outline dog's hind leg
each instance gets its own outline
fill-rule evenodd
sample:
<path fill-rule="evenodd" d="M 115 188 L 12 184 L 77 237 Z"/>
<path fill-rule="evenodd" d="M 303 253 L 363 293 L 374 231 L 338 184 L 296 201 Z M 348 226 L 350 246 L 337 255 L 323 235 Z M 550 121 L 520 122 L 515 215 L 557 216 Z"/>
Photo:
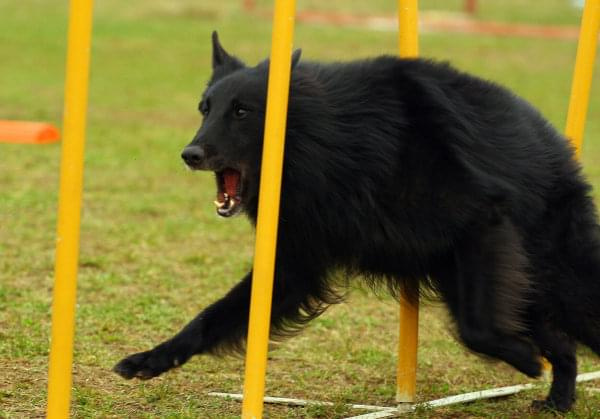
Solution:
<path fill-rule="evenodd" d="M 554 259 L 559 261 L 552 285 L 545 291 L 555 303 L 552 309 L 556 311 L 555 316 L 561 322 L 561 326 L 568 334 L 587 346 L 600 356 L 600 226 L 593 199 L 582 191 L 574 190 L 571 195 L 564 198 L 561 206 L 554 209 L 558 214 L 552 224 L 553 234 L 549 240 L 555 247 Z M 550 260 L 543 261 L 547 266 Z"/>
<path fill-rule="evenodd" d="M 224 297 L 205 309 L 172 338 L 158 345 L 151 350 L 130 355 L 119 362 L 113 370 L 124 378 L 150 379 L 186 362 L 194 355 L 205 353 L 218 354 L 222 352 L 241 350 L 247 333 L 252 273 L 250 272 Z M 296 271 L 278 266 L 276 270 L 271 317 L 272 335 L 286 335 L 296 330 L 304 323 L 321 312 L 325 305 L 314 288 L 318 282 L 308 273 L 300 274 Z"/>
<path fill-rule="evenodd" d="M 537 410 L 554 410 L 565 412 L 569 410 L 575 400 L 575 390 L 577 367 L 575 347 L 575 340 L 563 332 L 555 328 L 540 318 L 533 317 L 532 319 L 533 338 L 541 350 L 542 354 L 552 365 L 553 380 L 549 394 L 545 400 L 537 400 L 533 402 L 532 407 Z"/>
<path fill-rule="evenodd" d="M 527 309 L 527 295 L 530 290 L 529 281 L 525 273 L 527 263 L 518 234 L 510 221 L 503 216 L 494 216 L 485 222 L 471 228 L 470 232 L 454 250 L 454 273 L 452 278 L 440 287 L 457 323 L 459 335 L 467 347 L 479 353 L 503 360 L 529 376 L 537 376 L 542 372 L 537 349 L 526 336 L 524 323 L 522 317 Z"/>

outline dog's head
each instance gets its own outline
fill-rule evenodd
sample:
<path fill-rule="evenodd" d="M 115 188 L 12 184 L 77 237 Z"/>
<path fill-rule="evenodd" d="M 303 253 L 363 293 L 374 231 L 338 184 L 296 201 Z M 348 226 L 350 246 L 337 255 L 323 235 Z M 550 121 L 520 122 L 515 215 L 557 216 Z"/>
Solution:
<path fill-rule="evenodd" d="M 213 31 L 212 38 L 213 49 L 212 56 L 213 73 L 200 101 L 199 110 L 203 116 L 202 124 L 190 144 L 185 147 L 182 153 L 182 157 L 188 167 L 194 170 L 209 170 L 215 172 L 217 185 L 217 197 L 215 204 L 219 215 L 226 217 L 239 213 L 249 201 L 256 202 L 262 150 L 268 70 L 268 61 L 263 62 L 254 67 L 247 67 L 242 61 L 226 52 L 219 42 L 217 33 Z M 292 67 L 298 62 L 301 53 L 298 49 L 292 59 Z"/>

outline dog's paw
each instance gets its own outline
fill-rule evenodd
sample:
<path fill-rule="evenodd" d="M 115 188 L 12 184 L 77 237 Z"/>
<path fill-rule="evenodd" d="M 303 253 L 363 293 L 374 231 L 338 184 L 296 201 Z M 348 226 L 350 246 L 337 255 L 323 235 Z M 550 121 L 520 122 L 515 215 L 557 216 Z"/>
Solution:
<path fill-rule="evenodd" d="M 573 401 L 558 401 L 551 399 L 546 399 L 542 400 L 534 400 L 531 405 L 532 410 L 536 412 L 556 412 L 565 413 L 569 411 L 572 407 Z"/>
<path fill-rule="evenodd" d="M 123 359 L 113 367 L 113 371 L 126 379 L 138 378 L 144 380 L 150 379 L 157 376 L 170 369 L 177 366 L 177 362 L 169 356 L 161 351 L 154 349 L 149 351 L 137 353 L 129 356 Z"/>

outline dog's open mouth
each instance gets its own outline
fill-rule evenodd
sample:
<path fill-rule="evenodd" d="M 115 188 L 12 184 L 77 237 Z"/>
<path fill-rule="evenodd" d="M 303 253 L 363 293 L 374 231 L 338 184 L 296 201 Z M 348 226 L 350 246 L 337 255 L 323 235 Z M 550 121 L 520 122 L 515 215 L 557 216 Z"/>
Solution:
<path fill-rule="evenodd" d="M 214 202 L 217 208 L 217 212 L 220 216 L 229 217 L 238 213 L 242 208 L 242 200 L 241 196 L 242 188 L 242 173 L 239 171 L 231 168 L 227 168 L 223 170 L 215 172 L 217 184 L 217 198 Z"/>

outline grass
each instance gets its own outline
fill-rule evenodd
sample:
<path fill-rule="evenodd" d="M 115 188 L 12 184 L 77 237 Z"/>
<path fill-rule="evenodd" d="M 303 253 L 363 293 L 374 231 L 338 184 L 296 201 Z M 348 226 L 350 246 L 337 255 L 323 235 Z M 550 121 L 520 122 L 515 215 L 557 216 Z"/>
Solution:
<path fill-rule="evenodd" d="M 79 282 L 72 413 L 74 417 L 104 417 L 231 418 L 239 416 L 240 404 L 207 396 L 208 391 L 241 392 L 243 376 L 243 360 L 199 357 L 177 371 L 146 383 L 122 381 L 109 370 L 125 354 L 147 348 L 174 333 L 200 309 L 224 294 L 251 265 L 253 233 L 245 219 L 223 220 L 216 217 L 211 203 L 214 193 L 211 175 L 186 173 L 177 157 L 200 123 L 195 106 L 208 75 L 210 62 L 209 33 L 218 27 L 225 46 L 252 64 L 268 54 L 270 22 L 243 15 L 239 2 L 140 0 L 126 2 L 104 0 L 96 6 Z M 59 158 L 59 145 L 35 146 L 0 144 L 0 418 L 40 417 L 44 415 Z M 266 406 L 268 418 L 335 418 L 350 414 L 343 403 L 394 404 L 397 327 L 396 302 L 356 287 L 346 303 L 333 307 L 299 336 L 277 346 L 270 355 L 267 391 L 270 395 L 329 400 L 336 406 L 300 408 Z M 0 114 L 2 118 L 47 120 L 60 124 L 61 114 L 67 13 L 66 2 L 27 1 L 3 3 L 0 19 L 3 62 L 0 68 Z M 575 46 L 575 42 L 436 34 L 422 35 L 422 54 L 454 62 L 457 66 L 508 85 L 536 105 L 560 128 L 564 125 Z M 441 306 L 429 302 L 421 312 L 418 381 L 419 401 L 468 391 L 529 381 L 503 364 L 489 363 L 465 351 L 453 338 L 447 315 Z M 396 51 L 396 33 L 298 24 L 295 44 L 302 46 L 305 56 L 314 59 L 347 59 Z M 545 2 L 539 16 L 536 2 L 490 0 L 481 4 L 481 17 L 554 23 L 577 24 L 577 15 L 557 0 Z M 418 417 L 523 417 L 532 398 L 545 393 L 542 383 L 540 389 L 513 397 L 418 413 Z M 600 81 L 596 70 L 584 152 L 585 171 L 597 188 L 600 184 Z M 579 386 L 579 401 L 571 417 L 592 417 L 600 415 L 600 396 L 589 383 Z M 599 361 L 582 348 L 580 371 L 600 369 Z M 382 1 L 368 3 L 379 13 L 391 12 Z M 362 11 L 362 6 L 340 2 L 340 8 Z M 424 9 L 440 7 L 440 2 L 422 0 Z M 448 2 L 448 8 L 456 8 L 459 2 Z M 307 1 L 298 7 L 315 5 Z"/>

